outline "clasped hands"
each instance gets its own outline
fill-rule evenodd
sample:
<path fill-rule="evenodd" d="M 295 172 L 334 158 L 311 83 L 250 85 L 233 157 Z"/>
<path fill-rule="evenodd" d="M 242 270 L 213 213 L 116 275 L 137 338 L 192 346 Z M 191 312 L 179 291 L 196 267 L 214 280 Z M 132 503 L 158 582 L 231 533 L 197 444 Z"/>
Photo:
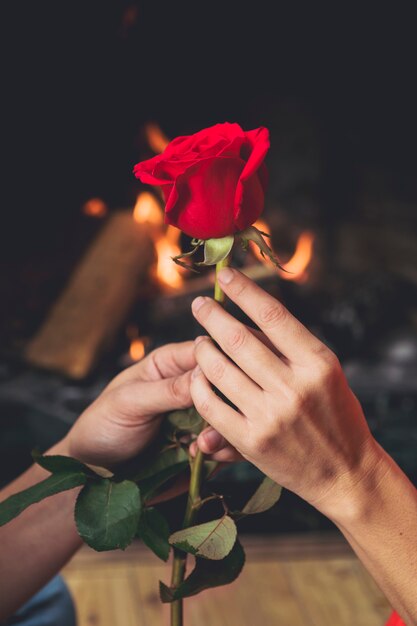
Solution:
<path fill-rule="evenodd" d="M 94 465 L 113 466 L 138 454 L 150 443 L 157 433 L 165 412 L 194 405 L 209 425 L 191 446 L 191 454 L 195 454 L 198 445 L 204 453 L 221 462 L 248 460 L 277 482 L 297 494 L 336 521 L 341 507 L 345 508 L 351 492 L 371 475 L 378 460 L 378 447 L 368 428 L 360 404 L 350 389 L 336 356 L 314 336 L 280 303 L 238 271 L 227 267 L 220 272 L 219 281 L 224 292 L 255 323 L 260 331 L 251 329 L 235 319 L 211 298 L 199 297 L 193 303 L 193 314 L 211 338 L 202 336 L 193 341 L 169 345 L 159 348 L 117 376 L 79 418 L 64 440 L 66 453 Z M 231 402 L 226 404 L 216 393 L 215 389 Z"/>

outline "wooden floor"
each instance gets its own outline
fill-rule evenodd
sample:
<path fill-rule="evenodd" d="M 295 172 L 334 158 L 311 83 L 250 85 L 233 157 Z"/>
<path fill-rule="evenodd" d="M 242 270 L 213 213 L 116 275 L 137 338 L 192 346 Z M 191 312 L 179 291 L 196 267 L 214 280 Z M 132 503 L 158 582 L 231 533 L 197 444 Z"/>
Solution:
<path fill-rule="evenodd" d="M 186 626 L 383 626 L 390 612 L 388 603 L 341 536 L 333 534 L 316 536 L 242 537 L 247 556 L 247 563 L 239 579 L 230 586 L 207 591 L 196 597 L 186 600 Z M 169 582 L 170 568 L 137 543 L 124 552 L 96 553 L 84 547 L 63 571 L 77 605 L 79 626 L 164 626 L 168 624 L 168 606 L 160 604 L 158 596 L 158 579 Z"/>

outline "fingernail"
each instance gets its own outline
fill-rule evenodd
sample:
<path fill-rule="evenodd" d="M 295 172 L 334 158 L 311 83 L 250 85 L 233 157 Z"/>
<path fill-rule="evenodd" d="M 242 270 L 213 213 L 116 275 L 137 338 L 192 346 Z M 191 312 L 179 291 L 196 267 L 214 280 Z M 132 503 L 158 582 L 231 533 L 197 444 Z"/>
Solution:
<path fill-rule="evenodd" d="M 194 343 L 197 345 L 203 341 L 208 339 L 208 337 L 206 336 L 199 336 L 195 338 Z"/>
<path fill-rule="evenodd" d="M 223 437 L 215 430 L 209 430 L 203 434 L 204 440 L 208 448 L 212 449 L 213 450 L 217 449 L 221 444 L 223 440 Z"/>
<path fill-rule="evenodd" d="M 228 268 L 223 268 L 225 269 L 220 270 L 218 274 L 218 278 L 222 284 L 228 284 L 232 281 L 234 277 L 234 273 L 232 269 Z"/>
<path fill-rule="evenodd" d="M 201 296 L 198 296 L 192 303 L 192 308 L 193 312 L 198 312 L 199 309 L 205 304 L 206 298 Z"/>
<path fill-rule="evenodd" d="M 193 379 L 200 375 L 202 371 L 199 365 L 197 365 L 192 372 L 191 377 Z"/>

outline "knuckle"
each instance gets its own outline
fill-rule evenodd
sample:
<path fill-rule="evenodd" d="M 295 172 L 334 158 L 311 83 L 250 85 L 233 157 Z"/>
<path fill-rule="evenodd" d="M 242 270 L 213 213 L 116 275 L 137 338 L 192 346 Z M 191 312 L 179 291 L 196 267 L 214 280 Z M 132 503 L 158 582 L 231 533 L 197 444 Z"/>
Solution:
<path fill-rule="evenodd" d="M 285 308 L 277 302 L 273 302 L 266 305 L 261 308 L 259 314 L 259 319 L 263 326 L 269 327 L 281 322 L 285 319 L 287 313 Z"/>
<path fill-rule="evenodd" d="M 233 329 L 233 331 L 226 338 L 226 344 L 229 350 L 233 351 L 237 351 L 242 347 L 246 340 L 247 336 L 247 331 L 242 327 L 238 327 Z"/>
<path fill-rule="evenodd" d="M 216 359 L 216 360 L 212 362 L 209 368 L 209 372 L 208 372 L 210 380 L 214 382 L 218 381 L 222 379 L 224 375 L 226 366 L 222 359 Z"/>
<path fill-rule="evenodd" d="M 205 418 L 210 416 L 211 410 L 211 405 L 209 397 L 205 395 L 202 395 L 198 393 L 193 393 L 193 399 L 195 407 L 200 415 Z"/>
<path fill-rule="evenodd" d="M 184 379 L 176 377 L 170 381 L 170 392 L 172 397 L 176 404 L 181 405 L 186 405 L 189 401 L 190 397 L 189 390 L 186 388 Z"/>
<path fill-rule="evenodd" d="M 240 296 L 247 288 L 248 283 L 246 281 L 241 275 L 237 275 L 233 282 L 233 287 L 232 285 L 231 291 L 234 296 Z"/>
<path fill-rule="evenodd" d="M 145 363 L 145 369 L 146 373 L 153 377 L 157 376 L 162 377 L 161 371 L 163 359 L 163 349 L 164 348 L 160 347 L 151 352 L 148 356 Z"/>
<path fill-rule="evenodd" d="M 310 402 L 310 392 L 308 388 L 305 388 L 302 394 L 299 390 L 294 390 L 290 392 L 288 397 L 290 410 L 289 413 L 289 419 L 293 420 L 306 413 L 307 412 L 307 408 Z"/>
<path fill-rule="evenodd" d="M 341 371 L 341 365 L 336 355 L 329 350 L 326 350 L 316 362 L 314 370 L 314 379 L 321 385 L 328 385 L 333 383 L 338 377 Z"/>

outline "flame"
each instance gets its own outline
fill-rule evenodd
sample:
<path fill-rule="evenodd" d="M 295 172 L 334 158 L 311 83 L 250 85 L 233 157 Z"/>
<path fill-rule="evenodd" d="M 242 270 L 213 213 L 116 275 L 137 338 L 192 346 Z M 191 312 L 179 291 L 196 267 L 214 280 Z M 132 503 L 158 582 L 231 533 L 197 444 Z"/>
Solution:
<path fill-rule="evenodd" d="M 179 289 L 183 284 L 184 280 L 180 272 L 180 267 L 173 262 L 172 257 L 182 253 L 179 244 L 180 231 L 176 228 L 172 226 L 168 226 L 166 233 L 158 238 L 155 242 L 155 247 L 157 255 L 156 276 L 160 283 L 166 287 L 173 289 Z"/>
<path fill-rule="evenodd" d="M 145 355 L 145 343 L 141 338 L 136 338 L 131 341 L 129 350 L 129 354 L 130 358 L 134 361 L 138 361 L 142 359 Z"/>
<path fill-rule="evenodd" d="M 108 213 L 108 208 L 106 204 L 101 198 L 93 197 L 84 203 L 82 208 L 82 212 L 87 216 L 91 217 L 100 218 L 104 217 Z"/>
<path fill-rule="evenodd" d="M 282 266 L 286 271 L 280 271 L 280 275 L 282 279 L 300 283 L 305 283 L 308 277 L 307 269 L 313 256 L 314 234 L 309 231 L 304 231 L 299 236 L 293 256 Z"/>
<path fill-rule="evenodd" d="M 146 191 L 142 191 L 138 196 L 133 212 L 133 218 L 138 223 L 147 223 L 161 228 L 164 222 L 163 215 L 160 205 L 154 195 Z"/>
<path fill-rule="evenodd" d="M 152 151 L 158 154 L 162 153 L 165 149 L 169 143 L 169 140 L 158 125 L 155 123 L 149 123 L 145 125 L 145 133 L 147 142 Z"/>
<path fill-rule="evenodd" d="M 181 231 L 171 225 L 164 229 L 164 219 L 160 204 L 153 194 L 143 191 L 138 196 L 136 204 L 133 211 L 133 217 L 136 222 L 140 224 L 151 224 L 150 234 L 154 242 L 157 259 L 155 274 L 157 279 L 162 286 L 172 289 L 178 289 L 182 286 L 184 281 L 179 266 L 174 263 L 171 257 L 175 256 L 181 253 L 179 242 Z"/>

